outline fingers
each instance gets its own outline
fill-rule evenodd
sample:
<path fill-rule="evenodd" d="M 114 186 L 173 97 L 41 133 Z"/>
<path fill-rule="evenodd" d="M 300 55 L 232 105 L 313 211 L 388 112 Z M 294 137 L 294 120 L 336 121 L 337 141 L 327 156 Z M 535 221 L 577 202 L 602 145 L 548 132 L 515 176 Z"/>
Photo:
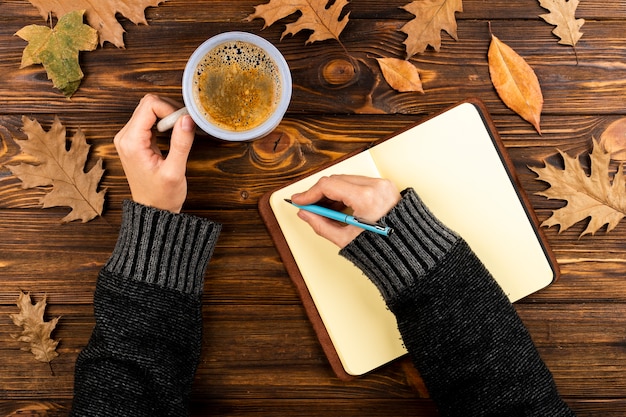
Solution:
<path fill-rule="evenodd" d="M 186 172 L 187 160 L 194 140 L 195 126 L 190 116 L 183 117 L 178 120 L 172 132 L 168 155 L 165 159 L 156 143 L 156 136 L 153 128 L 156 120 L 165 116 L 176 110 L 176 105 L 149 93 L 141 100 L 127 124 L 115 137 L 114 142 L 117 150 L 129 184 L 133 200 L 142 204 L 179 213 L 185 200 L 187 191 Z"/>
<path fill-rule="evenodd" d="M 337 222 L 303 210 L 298 210 L 298 217 L 308 223 L 315 233 L 325 238 L 339 247 L 343 248 L 361 233 L 363 232 L 363 230 L 354 226 L 343 225 Z"/>
<path fill-rule="evenodd" d="M 354 199 L 354 194 L 358 192 L 359 180 L 353 181 L 355 176 L 345 175 L 334 175 L 327 177 L 323 177 L 312 187 L 308 190 L 292 196 L 292 200 L 297 204 L 303 205 L 316 203 L 324 198 L 344 203 L 347 206 L 352 206 L 348 203 Z"/>
<path fill-rule="evenodd" d="M 165 166 L 171 169 L 184 172 L 190 151 L 191 150 L 195 135 L 195 125 L 192 119 L 188 114 L 179 118 L 173 129 L 171 137 L 169 152 L 165 161 Z"/>
<path fill-rule="evenodd" d="M 353 215 L 373 222 L 377 221 L 391 210 L 397 204 L 401 197 L 395 185 L 390 180 L 352 175 L 333 175 L 328 177 L 322 177 L 310 189 L 292 196 L 292 202 L 301 205 L 314 204 L 326 199 L 342 203 L 343 205 L 352 209 Z M 320 216 L 300 210 L 298 215 L 312 227 L 315 232 L 341 247 L 346 245 L 362 232 L 360 228 L 353 226 L 346 226 Z"/>
<path fill-rule="evenodd" d="M 152 94 L 146 94 L 141 100 L 134 112 L 129 123 L 140 129 L 152 129 L 153 125 L 155 124 L 156 120 L 164 117 L 177 110 L 177 108 L 171 102 Z"/>

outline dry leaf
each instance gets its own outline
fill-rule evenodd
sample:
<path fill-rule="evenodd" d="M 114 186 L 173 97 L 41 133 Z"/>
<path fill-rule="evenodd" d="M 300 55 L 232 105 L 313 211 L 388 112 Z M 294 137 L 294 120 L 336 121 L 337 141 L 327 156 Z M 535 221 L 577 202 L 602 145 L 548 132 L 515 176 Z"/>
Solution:
<path fill-rule="evenodd" d="M 21 312 L 18 314 L 9 314 L 14 324 L 22 328 L 22 332 L 18 335 L 11 335 L 17 340 L 23 342 L 28 343 L 28 347 L 21 348 L 23 350 L 32 352 L 36 360 L 43 362 L 49 362 L 59 355 L 56 350 L 59 341 L 51 339 L 51 334 L 55 327 L 60 317 L 57 317 L 45 323 L 43 315 L 46 307 L 46 296 L 40 301 L 33 305 L 29 294 L 21 292 L 16 303 Z"/>
<path fill-rule="evenodd" d="M 79 65 L 79 51 L 87 51 L 94 50 L 97 46 L 97 32 L 88 25 L 83 24 L 83 11 L 75 11 L 64 16 L 60 19 L 54 29 L 45 26 L 33 25 L 25 27 L 18 31 L 16 35 L 29 42 L 23 53 L 21 67 L 22 68 L 35 64 L 43 64 L 49 77 L 53 82 L 54 87 L 62 91 L 66 97 L 70 97 L 78 88 L 84 75 Z"/>
<path fill-rule="evenodd" d="M 264 28 L 267 28 L 277 21 L 299 11 L 301 15 L 295 22 L 287 24 L 286 28 L 281 37 L 281 39 L 288 34 L 294 35 L 302 30 L 311 30 L 313 32 L 306 42 L 306 44 L 329 39 L 338 39 L 349 20 L 349 12 L 340 19 L 344 7 L 348 4 L 348 0 L 335 0 L 328 8 L 329 0 L 271 0 L 266 4 L 255 6 L 255 12 L 249 15 L 245 20 L 250 22 L 256 18 L 263 18 L 265 22 Z"/>
<path fill-rule="evenodd" d="M 147 24 L 144 12 L 147 7 L 156 6 L 166 0 L 75 0 L 69 1 L 47 0 L 28 0 L 37 8 L 44 19 L 48 20 L 50 12 L 60 18 L 66 14 L 78 10 L 85 10 L 85 16 L 89 25 L 98 31 L 101 46 L 107 41 L 119 48 L 124 48 L 124 42 L 123 38 L 124 30 L 116 18 L 116 14 L 120 14 L 127 18 L 135 24 Z"/>
<path fill-rule="evenodd" d="M 424 92 L 418 70 L 415 66 L 408 61 L 394 58 L 376 58 L 381 68 L 382 73 L 385 79 L 391 87 L 400 92 Z"/>
<path fill-rule="evenodd" d="M 66 130 L 56 117 L 50 132 L 45 132 L 37 121 L 23 117 L 24 131 L 29 138 L 25 140 L 16 140 L 23 152 L 37 160 L 40 164 L 21 163 L 17 165 L 6 165 L 22 182 L 22 188 L 29 188 L 47 186 L 52 186 L 52 190 L 40 200 L 44 208 L 63 206 L 71 207 L 72 211 L 61 221 L 65 223 L 78 220 L 86 222 L 100 215 L 103 209 L 105 190 L 97 192 L 98 184 L 104 172 L 101 159 L 85 174 L 84 169 L 90 147 L 87 143 L 84 134 L 79 129 L 73 138 L 69 141 L 70 147 L 66 150 Z"/>
<path fill-rule="evenodd" d="M 606 151 L 610 153 L 612 159 L 619 161 L 626 161 L 626 118 L 622 118 L 610 124 L 600 137 L 600 143 Z"/>
<path fill-rule="evenodd" d="M 407 59 L 418 53 L 424 52 L 429 45 L 439 52 L 441 45 L 441 30 L 446 31 L 453 39 L 457 40 L 457 26 L 455 18 L 455 12 L 463 12 L 462 0 L 416 0 L 402 7 L 403 9 L 416 16 L 416 17 L 403 26 L 400 30 L 408 35 L 404 43 L 406 45 Z"/>
<path fill-rule="evenodd" d="M 610 153 L 606 152 L 595 141 L 590 158 L 591 163 L 589 176 L 584 170 L 578 157 L 574 158 L 560 151 L 564 161 L 564 170 L 546 163 L 544 168 L 529 168 L 538 175 L 537 180 L 543 181 L 551 185 L 546 191 L 536 193 L 550 199 L 556 199 L 568 201 L 566 206 L 554 211 L 551 217 L 542 223 L 542 226 L 560 225 L 560 232 L 585 219 L 590 218 L 589 224 L 581 235 L 593 234 L 607 223 L 607 232 L 611 231 L 626 215 L 626 180 L 621 163 L 611 183 L 609 172 Z"/>
<path fill-rule="evenodd" d="M 576 19 L 575 14 L 579 1 L 577 0 L 539 0 L 540 5 L 551 13 L 538 15 L 548 23 L 557 26 L 552 32 L 560 38 L 559 44 L 574 46 L 583 35 L 580 29 L 586 21 L 583 19 Z"/>
<path fill-rule="evenodd" d="M 506 105 L 535 127 L 541 135 L 540 124 L 540 118 L 543 105 L 543 98 L 539 82 L 535 73 L 522 57 L 518 55 L 515 51 L 492 34 L 492 38 L 488 53 L 489 70 L 492 82 L 500 97 Z"/>

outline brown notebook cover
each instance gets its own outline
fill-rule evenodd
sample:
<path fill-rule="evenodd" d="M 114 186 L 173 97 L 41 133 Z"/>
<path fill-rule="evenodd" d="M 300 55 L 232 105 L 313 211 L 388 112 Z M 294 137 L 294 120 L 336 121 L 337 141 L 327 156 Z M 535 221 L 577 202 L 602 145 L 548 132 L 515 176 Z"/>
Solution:
<path fill-rule="evenodd" d="M 259 210 L 288 272 L 297 289 L 312 325 L 334 371 L 339 378 L 346 380 L 373 370 L 405 354 L 394 319 L 375 288 L 357 268 L 338 255 L 338 248 L 318 236 L 296 216 L 297 209 L 282 201 L 293 193 L 306 190 L 322 175 L 345 173 L 386 177 L 395 182 L 399 189 L 413 187 L 431 210 L 446 224 L 463 236 L 514 302 L 554 282 L 559 276 L 558 265 L 539 226 L 538 220 L 516 175 L 514 167 L 483 103 L 476 99 L 468 99 L 374 144 L 368 148 L 351 153 L 317 170 L 265 194 L 259 202 Z"/>

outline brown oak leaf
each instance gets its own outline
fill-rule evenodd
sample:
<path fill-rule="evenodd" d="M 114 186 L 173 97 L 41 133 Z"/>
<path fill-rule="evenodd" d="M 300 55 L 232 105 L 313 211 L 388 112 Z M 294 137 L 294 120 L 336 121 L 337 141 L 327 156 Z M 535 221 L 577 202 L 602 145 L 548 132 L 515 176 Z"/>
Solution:
<path fill-rule="evenodd" d="M 419 92 L 424 93 L 422 84 L 418 70 L 415 66 L 408 61 L 394 58 L 376 58 L 379 64 L 384 78 L 391 87 L 400 92 Z"/>
<path fill-rule="evenodd" d="M 572 157 L 560 151 L 564 164 L 564 170 L 546 163 L 544 168 L 528 167 L 539 176 L 536 179 L 547 183 L 551 186 L 544 191 L 535 194 L 551 199 L 567 200 L 567 205 L 553 212 L 551 217 L 542 223 L 542 226 L 560 225 L 560 233 L 580 221 L 590 218 L 588 225 L 581 235 L 593 234 L 606 224 L 608 233 L 626 216 L 626 180 L 621 163 L 612 181 L 609 173 L 610 153 L 605 151 L 594 139 L 593 149 L 590 155 L 590 175 L 588 175 L 582 166 L 579 157 Z"/>
<path fill-rule="evenodd" d="M 579 1 L 577 0 L 539 0 L 540 5 L 551 13 L 538 15 L 548 23 L 557 27 L 552 31 L 556 36 L 560 38 L 559 43 L 565 45 L 569 45 L 574 47 L 583 34 L 580 29 L 586 21 L 583 19 L 576 19 L 575 14 Z"/>
<path fill-rule="evenodd" d="M 22 55 L 21 68 L 36 64 L 43 64 L 49 77 L 53 82 L 54 87 L 63 92 L 66 97 L 70 97 L 78 88 L 84 75 L 79 65 L 79 51 L 91 51 L 97 47 L 97 32 L 88 25 L 83 24 L 83 10 L 78 10 L 64 15 L 53 29 L 45 26 L 35 25 L 30 25 L 19 30 L 16 35 L 29 42 Z"/>
<path fill-rule="evenodd" d="M 281 40 L 288 34 L 294 35 L 302 30 L 311 30 L 313 32 L 305 43 L 308 44 L 329 39 L 339 40 L 339 36 L 349 21 L 349 12 L 341 17 L 344 7 L 348 4 L 348 0 L 335 0 L 328 8 L 329 0 L 270 0 L 270 2 L 262 5 L 255 6 L 255 12 L 248 16 L 244 21 L 251 21 L 257 18 L 263 18 L 265 22 L 264 28 L 267 28 L 277 21 L 299 11 L 301 15 L 295 22 L 286 24 L 286 30 L 282 33 Z"/>
<path fill-rule="evenodd" d="M 46 306 L 46 296 L 41 300 L 33 305 L 29 293 L 20 292 L 16 305 L 20 308 L 19 314 L 10 314 L 10 317 L 15 325 L 22 328 L 21 334 L 10 335 L 19 341 L 29 344 L 21 349 L 32 352 L 36 360 L 48 363 L 59 355 L 56 350 L 59 341 L 51 339 L 51 334 L 60 318 L 59 316 L 47 322 L 43 320 Z"/>
<path fill-rule="evenodd" d="M 429 45 L 438 52 L 441 46 L 441 30 L 446 31 L 453 39 L 457 40 L 457 26 L 455 18 L 455 12 L 463 12 L 462 0 L 417 0 L 401 7 L 416 17 L 403 26 L 400 30 L 408 35 L 404 43 L 406 46 L 407 58 L 411 58 L 414 55 L 425 51 Z"/>
<path fill-rule="evenodd" d="M 84 0 L 60 1 L 54 0 L 29 0 L 39 11 L 42 17 L 47 21 L 51 12 L 59 18 L 70 12 L 77 10 L 85 10 L 85 16 L 89 25 L 98 31 L 101 46 L 107 41 L 119 48 L 124 48 L 124 42 L 123 38 L 124 30 L 118 21 L 116 16 L 118 13 L 127 18 L 135 24 L 147 24 L 144 12 L 147 7 L 153 6 L 157 6 L 165 0 L 97 0 L 99 1 Z"/>
<path fill-rule="evenodd" d="M 492 34 L 492 38 L 488 52 L 488 64 L 492 82 L 502 101 L 510 108 L 535 127 L 541 135 L 540 118 L 543 105 L 543 97 L 540 85 L 536 74 L 526 61 L 511 48 Z"/>
<path fill-rule="evenodd" d="M 43 208 L 62 206 L 72 207 L 71 212 L 62 219 L 63 223 L 79 220 L 86 222 L 102 214 L 106 190 L 97 191 L 100 180 L 104 172 L 101 159 L 85 174 L 84 169 L 90 147 L 87 143 L 84 135 L 80 129 L 69 142 L 69 150 L 66 149 L 66 130 L 56 117 L 49 132 L 45 132 L 37 121 L 23 117 L 24 131 L 29 139 L 22 140 L 16 139 L 23 153 L 36 160 L 36 164 L 22 162 L 17 165 L 7 165 L 11 172 L 21 180 L 23 188 L 28 188 L 52 186 L 52 190 L 45 194 L 41 201 Z"/>

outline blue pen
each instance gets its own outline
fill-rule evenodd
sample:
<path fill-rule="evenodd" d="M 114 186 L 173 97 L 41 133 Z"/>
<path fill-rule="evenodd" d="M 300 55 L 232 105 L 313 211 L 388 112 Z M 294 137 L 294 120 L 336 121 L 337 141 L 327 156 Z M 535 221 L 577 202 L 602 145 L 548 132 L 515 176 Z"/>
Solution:
<path fill-rule="evenodd" d="M 393 232 L 393 228 L 375 223 L 368 222 L 353 216 L 321 206 L 315 205 L 299 205 L 294 203 L 289 199 L 285 199 L 285 201 L 300 209 L 310 212 L 341 222 L 359 227 L 369 231 L 383 235 L 388 236 Z"/>

